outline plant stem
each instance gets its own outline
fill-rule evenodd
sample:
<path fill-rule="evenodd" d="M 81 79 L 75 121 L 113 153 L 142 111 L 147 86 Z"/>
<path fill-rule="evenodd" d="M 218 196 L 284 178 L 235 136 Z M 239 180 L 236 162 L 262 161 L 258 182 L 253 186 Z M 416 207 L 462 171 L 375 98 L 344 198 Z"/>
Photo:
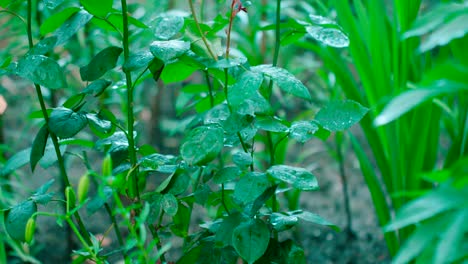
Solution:
<path fill-rule="evenodd" d="M 132 190 L 132 196 L 136 195 L 138 202 L 140 199 L 139 188 L 137 178 L 138 172 L 138 168 L 136 168 L 137 159 L 136 154 L 134 138 L 134 103 L 133 94 L 134 92 L 132 82 L 131 72 L 124 70 L 125 75 L 126 79 L 127 93 L 127 118 L 128 124 L 127 128 L 128 132 L 128 136 L 127 136 L 129 147 L 129 155 L 131 166 L 136 169 L 131 171 L 131 177 L 133 186 L 131 186 Z M 127 4 L 126 0 L 121 0 L 122 9 L 123 25 L 123 40 L 124 58 L 126 63 L 130 55 L 129 48 L 129 36 L 128 23 Z"/>
<path fill-rule="evenodd" d="M 210 46 L 200 26 L 192 0 L 188 0 L 190 8 L 193 18 L 198 30 L 202 40 L 204 43 L 210 56 L 215 60 L 217 60 L 217 55 L 216 57 Z"/>
<path fill-rule="evenodd" d="M 343 153 L 342 145 L 343 141 L 343 133 L 338 132 L 335 139 L 337 160 L 339 164 L 339 173 L 342 183 L 343 201 L 345 209 L 346 219 L 347 226 L 345 231 L 348 239 L 354 238 L 354 234 L 352 228 L 352 217 L 350 205 L 349 187 L 346 175 Z"/>
<path fill-rule="evenodd" d="M 110 207 L 108 203 L 105 203 L 105 208 L 113 224 L 114 228 L 117 238 L 119 245 L 122 250 L 122 254 L 125 260 L 127 256 L 125 249 L 124 251 L 124 244 L 123 240 L 122 235 L 118 226 L 115 215 L 112 213 L 112 209 Z"/>
<path fill-rule="evenodd" d="M 65 191 L 65 187 L 70 186 L 70 183 L 65 166 L 65 164 L 60 148 L 59 142 L 57 136 L 53 132 L 49 130 L 49 133 L 53 144 L 57 159 L 61 176 L 62 183 L 61 186 L 61 191 L 64 195 Z M 32 0 L 28 0 L 27 5 L 27 33 L 28 39 L 29 49 L 32 49 L 34 45 L 32 35 Z M 47 127 L 48 127 L 49 119 L 43 95 L 42 94 L 41 88 L 38 84 L 34 83 L 34 85 L 38 98 L 43 116 Z M 78 224 L 80 229 L 89 244 L 91 240 L 78 212 L 74 212 L 74 216 Z M 71 257 L 71 243 L 70 238 L 67 243 L 67 254 Z M 67 236 L 69 236 L 70 232 L 70 228 L 69 224 L 66 228 Z"/>

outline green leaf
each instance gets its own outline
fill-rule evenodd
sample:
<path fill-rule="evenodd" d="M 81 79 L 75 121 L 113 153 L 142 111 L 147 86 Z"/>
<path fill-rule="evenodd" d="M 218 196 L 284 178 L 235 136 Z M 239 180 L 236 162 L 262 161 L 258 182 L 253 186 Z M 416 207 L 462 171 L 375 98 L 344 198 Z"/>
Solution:
<path fill-rule="evenodd" d="M 57 160 L 57 156 L 53 144 L 48 144 L 46 147 L 44 155 L 40 161 L 39 163 L 41 166 L 41 167 L 46 169 L 53 165 Z M 63 145 L 61 145 L 60 148 L 60 152 L 63 153 L 66 151 L 67 146 Z"/>
<path fill-rule="evenodd" d="M 176 61 L 176 62 L 165 65 L 163 72 L 162 70 L 161 78 L 164 82 L 166 84 L 181 82 L 185 80 L 193 74 L 196 70 L 196 68 L 194 68 L 181 61 Z"/>
<path fill-rule="evenodd" d="M 6 230 L 11 237 L 16 240 L 25 242 L 25 230 L 27 222 L 32 215 L 37 212 L 37 205 L 32 201 L 25 201 L 19 204 L 18 204 L 12 208 L 6 213 L 5 226 Z"/>
<path fill-rule="evenodd" d="M 358 103 L 354 101 L 350 100 L 345 101 L 331 101 L 316 114 L 315 120 L 326 129 L 333 132 L 346 130 L 361 120 L 365 116 L 369 109 L 364 107 Z"/>
<path fill-rule="evenodd" d="M 232 246 L 233 240 L 233 238 L 232 240 L 234 230 L 240 225 L 242 221 L 246 220 L 242 215 L 241 213 L 236 212 L 224 218 L 221 224 L 218 229 L 215 233 L 215 246 L 222 248 L 228 246 Z"/>
<path fill-rule="evenodd" d="M 160 16 L 159 16 L 153 21 L 154 25 L 153 27 L 152 25 L 154 35 L 157 39 L 164 40 L 168 40 L 177 34 L 183 28 L 184 24 L 184 18 L 181 16 L 165 14 Z"/>
<path fill-rule="evenodd" d="M 262 221 L 258 219 L 253 219 L 240 225 L 234 230 L 232 238 L 234 247 L 239 255 L 246 261 L 250 264 L 254 263 L 258 259 L 264 254 L 268 246 L 270 238 L 270 232 L 267 225 Z"/>
<path fill-rule="evenodd" d="M 457 38 L 463 37 L 468 31 L 468 27 L 465 26 L 468 21 L 468 5 L 461 3 L 443 3 L 432 8 L 425 14 L 417 18 L 412 26 L 412 28 L 403 35 L 403 38 L 408 38 L 416 36 L 420 36 L 429 33 L 429 36 L 423 39 L 419 49 L 420 52 L 425 52 L 436 47 L 445 45 Z"/>
<path fill-rule="evenodd" d="M 276 179 L 290 184 L 295 188 L 306 191 L 309 191 L 318 189 L 318 185 L 317 180 L 314 175 L 307 170 L 303 168 L 294 167 L 285 165 L 274 165 L 267 170 L 267 173 Z"/>
<path fill-rule="evenodd" d="M 178 205 L 177 198 L 172 194 L 168 193 L 168 194 L 163 195 L 161 203 L 162 208 L 167 214 L 171 216 L 175 216 L 177 213 L 178 209 Z"/>
<path fill-rule="evenodd" d="M 128 59 L 123 66 L 123 71 L 125 72 L 129 72 L 137 70 L 148 66 L 150 62 L 154 59 L 154 55 L 150 52 L 148 51 L 145 51 L 134 54 L 132 54 Z"/>
<path fill-rule="evenodd" d="M 319 130 L 319 127 L 314 123 L 307 121 L 296 121 L 291 125 L 289 137 L 296 140 L 301 143 L 304 143 L 311 139 L 315 133 Z"/>
<path fill-rule="evenodd" d="M 190 50 L 190 43 L 185 41 L 177 40 L 170 40 L 168 41 L 154 41 L 150 46 L 150 50 L 153 54 L 153 55 L 161 60 L 165 63 L 170 63 Z"/>
<path fill-rule="evenodd" d="M 107 120 L 102 119 L 99 115 L 90 113 L 88 113 L 87 112 L 86 117 L 88 121 L 88 124 L 99 132 L 105 134 L 109 134 L 113 127 L 111 122 Z"/>
<path fill-rule="evenodd" d="M 33 201 L 36 203 L 40 204 L 45 205 L 53 198 L 54 193 L 47 193 L 47 192 L 53 184 L 55 180 L 53 179 L 51 179 L 48 181 L 40 187 L 32 194 L 31 199 Z"/>
<path fill-rule="evenodd" d="M 396 97 L 383 109 L 382 113 L 378 115 L 374 121 L 374 125 L 378 126 L 387 124 L 391 122 L 423 103 L 436 97 L 461 91 L 468 91 L 466 84 L 443 80 L 439 80 L 427 87 L 422 87 L 412 90 L 406 91 Z"/>
<path fill-rule="evenodd" d="M 180 237 L 186 238 L 188 236 L 189 226 L 190 228 L 191 209 L 183 204 L 184 203 L 179 203 L 176 215 L 173 218 L 173 222 L 170 227 L 172 232 L 176 235 Z"/>
<path fill-rule="evenodd" d="M 86 116 L 80 113 L 77 113 L 70 109 L 61 107 L 59 108 L 55 108 L 51 114 L 49 120 L 49 127 L 50 131 L 56 135 L 61 138 L 69 138 L 75 135 L 85 127 L 87 123 L 87 119 Z"/>
<path fill-rule="evenodd" d="M 91 20 L 93 16 L 84 10 L 81 10 L 73 15 L 64 23 L 57 30 L 53 35 L 57 37 L 57 41 L 56 45 L 60 45 L 65 43 L 83 27 Z"/>
<path fill-rule="evenodd" d="M 99 79 L 97 80 L 96 80 L 87 86 L 83 91 L 83 93 L 88 94 L 93 94 L 95 98 L 96 97 L 100 96 L 105 90 L 108 86 L 109 87 L 112 82 L 108 80 L 103 79 Z"/>
<path fill-rule="evenodd" d="M 263 81 L 263 76 L 257 72 L 246 71 L 240 76 L 238 81 L 235 84 L 228 88 L 228 101 L 231 106 L 233 110 L 242 115 L 250 115 L 254 116 L 255 113 L 264 113 L 270 111 L 270 106 L 268 102 L 258 91 Z"/>
<path fill-rule="evenodd" d="M 451 215 L 446 215 L 442 217 L 437 217 L 429 220 L 423 225 L 417 227 L 415 231 L 413 231 L 410 237 L 406 239 L 406 240 L 400 248 L 397 255 L 394 258 L 393 263 L 397 264 L 401 264 L 408 263 L 416 257 L 421 255 L 425 248 L 429 246 L 433 242 L 436 237 L 440 235 L 440 231 L 446 229 L 448 219 Z"/>
<path fill-rule="evenodd" d="M 348 37 L 340 30 L 336 28 L 323 27 L 319 26 L 307 26 L 306 29 L 307 33 L 313 38 L 321 43 L 331 47 L 340 48 L 348 47 L 350 42 Z"/>
<path fill-rule="evenodd" d="M 13 71 L 14 73 L 35 83 L 48 88 L 53 89 L 64 88 L 67 86 L 65 77 L 61 68 L 58 63 L 54 60 L 42 55 L 27 55 L 18 61 L 17 67 Z"/>
<path fill-rule="evenodd" d="M 66 0 L 45 0 L 43 1 L 45 6 L 45 7 L 52 10 L 54 9 L 64 2 Z"/>
<path fill-rule="evenodd" d="M 236 166 L 229 166 L 223 168 L 216 173 L 213 178 L 213 182 L 217 184 L 223 184 L 232 181 L 237 178 L 241 175 L 241 170 Z"/>
<path fill-rule="evenodd" d="M 444 261 L 450 260 L 452 257 L 457 255 L 457 245 L 461 245 L 458 247 L 462 248 L 461 244 L 468 241 L 464 236 L 468 230 L 468 226 L 466 222 L 468 218 L 468 207 L 463 208 L 465 209 L 459 211 L 454 214 L 454 217 L 450 223 L 448 223 L 447 228 L 440 239 L 436 247 L 435 256 L 435 263 L 447 263 Z"/>
<path fill-rule="evenodd" d="M 256 198 L 252 205 L 248 214 L 252 217 L 256 215 L 257 213 L 266 202 L 268 200 L 274 195 L 276 195 L 276 190 L 278 186 L 277 184 L 266 189 L 261 195 Z M 249 208 L 248 207 L 244 208 L 247 209 L 246 211 L 248 211 Z"/>
<path fill-rule="evenodd" d="M 247 204 L 252 202 L 264 192 L 269 186 L 269 181 L 264 173 L 250 172 L 237 182 L 233 195 L 234 199 L 242 203 L 243 204 Z"/>
<path fill-rule="evenodd" d="M 260 72 L 266 75 L 278 85 L 280 89 L 287 93 L 298 97 L 303 99 L 310 100 L 311 98 L 310 94 L 307 88 L 303 85 L 301 81 L 296 78 L 295 76 L 285 69 L 280 68 L 269 65 L 258 65 L 260 66 L 255 66 L 250 69 L 254 72 Z"/>
<path fill-rule="evenodd" d="M 113 46 L 106 48 L 98 53 L 97 55 L 93 57 L 90 63 L 86 66 L 80 68 L 80 75 L 83 81 L 93 81 L 98 79 L 108 71 L 115 67 L 118 59 L 123 50 L 123 49 L 119 47 Z"/>
<path fill-rule="evenodd" d="M 55 46 L 57 42 L 57 38 L 56 36 L 52 36 L 43 39 L 39 42 L 33 46 L 33 48 L 28 51 L 27 55 L 44 55 L 52 51 Z"/>
<path fill-rule="evenodd" d="M 267 116 L 265 117 L 256 117 L 255 123 L 255 127 L 266 131 L 275 132 L 287 132 L 289 128 L 278 118 L 276 117 Z"/>
<path fill-rule="evenodd" d="M 29 161 L 30 154 L 32 149 L 28 148 L 14 154 L 5 164 L 1 171 L 0 175 L 5 176 L 10 174 L 19 168 L 24 167 L 22 166 L 26 165 Z"/>
<path fill-rule="evenodd" d="M 94 15 L 102 18 L 106 17 L 107 14 L 112 11 L 112 8 L 113 0 L 102 0 L 98 1 L 92 0 L 80 0 L 80 2 L 86 10 L 90 13 Z"/>
<path fill-rule="evenodd" d="M 310 212 L 304 211 L 296 211 L 294 212 L 290 212 L 289 215 L 294 216 L 302 220 L 320 225 L 327 226 L 338 232 L 341 231 L 339 227 L 318 215 Z"/>
<path fill-rule="evenodd" d="M 33 173 L 36 166 L 40 159 L 44 156 L 47 141 L 49 134 L 49 133 L 48 129 L 46 125 L 43 125 L 37 134 L 33 142 L 30 155 L 30 166 Z"/>
<path fill-rule="evenodd" d="M 158 58 L 153 58 L 148 67 L 153 77 L 153 79 L 156 83 L 158 81 L 165 66 L 164 62 Z"/>
<path fill-rule="evenodd" d="M 234 163 L 237 166 L 241 168 L 245 168 L 249 166 L 253 163 L 253 159 L 251 155 L 251 154 L 241 151 L 239 151 L 234 154 L 233 154 L 232 158 Z"/>
<path fill-rule="evenodd" d="M 42 36 L 46 36 L 45 35 L 54 31 L 58 28 L 68 19 L 73 15 L 80 11 L 80 8 L 76 7 L 69 7 L 55 13 L 49 17 L 41 24 L 40 28 L 40 32 Z"/>
<path fill-rule="evenodd" d="M 272 213 L 270 216 L 270 222 L 275 230 L 281 232 L 289 229 L 296 225 L 298 223 L 298 219 L 296 216 L 284 214 L 285 213 Z"/>
<path fill-rule="evenodd" d="M 226 69 L 236 67 L 238 67 L 246 63 L 247 63 L 247 58 L 243 57 L 238 57 L 240 58 L 230 58 L 218 60 L 213 62 L 208 65 L 210 67 L 208 68 Z"/>
<path fill-rule="evenodd" d="M 181 147 L 181 154 L 182 158 L 192 165 L 201 165 L 206 163 L 216 158 L 216 157 L 223 147 L 223 131 L 221 128 L 209 126 L 202 126 L 194 129 L 190 133 L 185 140 Z"/>
<path fill-rule="evenodd" d="M 426 219 L 451 209 L 455 208 L 460 205 L 466 203 L 466 198 L 468 195 L 468 188 L 465 188 L 464 192 L 455 192 L 451 189 L 447 187 L 442 187 L 418 199 L 412 201 L 404 205 L 397 213 L 393 221 L 383 229 L 386 232 L 404 227 L 410 225 L 415 224 Z"/>

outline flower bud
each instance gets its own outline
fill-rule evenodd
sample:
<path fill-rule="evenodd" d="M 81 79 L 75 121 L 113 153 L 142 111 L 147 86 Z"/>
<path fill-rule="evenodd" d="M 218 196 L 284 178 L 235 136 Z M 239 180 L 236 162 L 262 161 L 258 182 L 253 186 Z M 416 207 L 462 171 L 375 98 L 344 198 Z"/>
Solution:
<path fill-rule="evenodd" d="M 102 166 L 102 175 L 105 176 L 111 176 L 112 174 L 112 160 L 110 155 L 106 155 L 106 156 L 103 161 Z"/>
<path fill-rule="evenodd" d="M 29 244 L 30 244 L 33 238 L 35 230 L 36 224 L 35 219 L 32 217 L 28 219 L 25 230 L 25 242 Z"/>
<path fill-rule="evenodd" d="M 65 190 L 66 205 L 67 213 L 68 213 L 75 207 L 76 203 L 76 198 L 75 193 L 72 187 L 71 186 L 67 186 Z"/>
<path fill-rule="evenodd" d="M 86 199 L 88 192 L 90 184 L 90 178 L 88 174 L 85 174 L 80 178 L 77 191 L 78 202 L 81 203 Z"/>

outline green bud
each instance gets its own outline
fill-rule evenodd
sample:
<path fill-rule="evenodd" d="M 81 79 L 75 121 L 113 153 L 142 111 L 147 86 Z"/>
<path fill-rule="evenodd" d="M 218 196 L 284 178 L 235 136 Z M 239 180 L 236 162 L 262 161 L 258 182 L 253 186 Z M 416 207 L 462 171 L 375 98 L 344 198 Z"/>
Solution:
<path fill-rule="evenodd" d="M 71 186 L 67 186 L 65 190 L 66 204 L 67 213 L 69 212 L 75 207 L 76 203 L 76 198 L 75 193 L 72 187 Z"/>
<path fill-rule="evenodd" d="M 35 219 L 31 217 L 27 222 L 25 230 L 25 242 L 29 244 L 30 244 L 33 238 L 35 230 L 36 224 Z"/>
<path fill-rule="evenodd" d="M 102 175 L 105 176 L 111 176 L 112 174 L 112 160 L 110 155 L 106 155 L 106 156 L 103 161 L 102 166 Z"/>
<path fill-rule="evenodd" d="M 86 199 L 88 192 L 90 184 L 90 178 L 88 174 L 85 174 L 80 178 L 77 191 L 77 195 L 79 203 L 81 203 Z"/>

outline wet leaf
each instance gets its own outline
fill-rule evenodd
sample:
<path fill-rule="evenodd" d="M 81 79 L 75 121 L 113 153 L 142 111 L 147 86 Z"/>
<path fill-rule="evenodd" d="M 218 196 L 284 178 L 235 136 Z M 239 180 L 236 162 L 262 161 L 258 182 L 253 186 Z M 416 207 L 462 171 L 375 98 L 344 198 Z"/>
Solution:
<path fill-rule="evenodd" d="M 62 24 L 56 31 L 53 35 L 57 37 L 57 41 L 56 45 L 60 45 L 65 43 L 66 42 L 91 20 L 93 16 L 84 10 L 81 10 L 73 15 Z"/>
<path fill-rule="evenodd" d="M 50 9 L 54 9 L 58 6 L 64 2 L 64 0 L 44 0 L 44 4 L 46 7 L 46 8 Z"/>
<path fill-rule="evenodd" d="M 270 110 L 270 106 L 268 102 L 258 91 L 263 81 L 263 77 L 260 73 L 247 71 L 240 76 L 238 81 L 235 84 L 228 88 L 228 100 L 233 110 L 242 115 L 255 115 L 255 113 L 262 113 L 266 112 Z"/>
<path fill-rule="evenodd" d="M 281 213 L 274 213 L 270 215 L 270 222 L 275 230 L 278 231 L 284 231 L 289 229 L 296 225 L 298 222 L 298 218 L 295 216 L 285 214 Z"/>
<path fill-rule="evenodd" d="M 53 197 L 54 193 L 47 193 L 47 192 L 53 184 L 55 180 L 53 179 L 51 179 L 48 181 L 36 190 L 31 196 L 31 200 L 39 204 L 46 205 Z"/>
<path fill-rule="evenodd" d="M 247 220 L 239 213 L 234 213 L 224 218 L 221 224 L 218 229 L 215 233 L 215 245 L 218 247 L 224 247 L 231 246 L 233 242 L 233 238 L 232 240 L 234 230 L 240 225 L 242 221 Z"/>
<path fill-rule="evenodd" d="M 64 88 L 67 86 L 65 77 L 62 69 L 56 61 L 45 56 L 41 55 L 27 55 L 18 61 L 17 67 L 13 71 L 14 73 L 35 83 L 48 88 L 53 89 Z"/>
<path fill-rule="evenodd" d="M 244 204 L 247 204 L 252 202 L 264 192 L 269 186 L 269 182 L 265 174 L 259 173 L 250 172 L 240 179 L 236 184 L 233 196 L 236 200 Z"/>
<path fill-rule="evenodd" d="M 88 94 L 92 94 L 96 97 L 100 96 L 105 90 L 108 86 L 109 87 L 112 82 L 108 80 L 103 79 L 99 79 L 97 80 L 96 80 L 87 86 L 83 91 L 83 93 Z"/>
<path fill-rule="evenodd" d="M 162 208 L 167 214 L 171 216 L 175 216 L 177 213 L 178 209 L 178 205 L 177 198 L 172 194 L 165 194 L 162 198 L 161 204 Z"/>
<path fill-rule="evenodd" d="M 326 129 L 333 132 L 338 131 L 342 131 L 347 129 L 357 123 L 365 116 L 369 109 L 352 100 L 348 100 L 344 101 L 334 101 L 330 102 L 317 113 L 315 120 Z"/>
<path fill-rule="evenodd" d="M 305 121 L 296 121 L 291 125 L 289 137 L 294 139 L 301 143 L 304 143 L 311 139 L 314 135 L 319 129 L 319 127 L 315 124 L 311 122 Z"/>
<path fill-rule="evenodd" d="M 97 55 L 93 57 L 90 63 L 86 66 L 80 68 L 80 75 L 83 81 L 93 81 L 98 79 L 108 71 L 115 67 L 118 59 L 123 50 L 123 49 L 119 47 L 113 46 L 106 48 L 98 53 Z"/>
<path fill-rule="evenodd" d="M 309 191 L 318 189 L 318 183 L 316 177 L 306 169 L 284 165 L 276 165 L 271 167 L 267 171 L 267 173 L 276 179 L 290 184 L 295 188 L 306 191 Z"/>
<path fill-rule="evenodd" d="M 255 66 L 250 69 L 254 72 L 260 72 L 266 75 L 278 85 L 280 89 L 287 93 L 298 97 L 303 99 L 310 100 L 311 98 L 310 94 L 307 88 L 303 85 L 301 81 L 296 78 L 295 76 L 285 69 L 280 68 L 269 65 L 258 65 L 260 66 Z"/>
<path fill-rule="evenodd" d="M 265 117 L 257 117 L 255 123 L 255 127 L 266 131 L 275 132 L 287 132 L 289 128 L 284 124 L 283 124 L 281 120 L 275 117 L 271 117 L 267 116 Z"/>
<path fill-rule="evenodd" d="M 43 125 L 37 134 L 33 142 L 32 149 L 31 147 L 30 162 L 31 169 L 34 173 L 34 170 L 36 166 L 39 161 L 44 155 L 47 141 L 49 134 L 49 133 L 48 129 L 46 125 Z"/>
<path fill-rule="evenodd" d="M 270 238 L 270 232 L 266 224 L 262 221 L 258 219 L 254 219 L 243 223 L 234 230 L 232 240 L 233 238 L 233 245 L 239 255 L 246 261 L 250 264 L 254 263 L 258 259 L 264 254 L 268 246 Z"/>
<path fill-rule="evenodd" d="M 298 218 L 305 221 L 316 224 L 320 225 L 327 226 L 338 232 L 341 231 L 339 227 L 318 215 L 310 212 L 304 211 L 297 211 L 288 213 L 290 215 Z"/>
<path fill-rule="evenodd" d="M 253 162 L 253 158 L 252 158 L 251 154 L 241 151 L 237 152 L 236 152 L 232 157 L 234 164 L 236 164 L 238 167 L 243 168 L 250 166 Z"/>
<path fill-rule="evenodd" d="M 86 116 L 89 125 L 100 132 L 105 134 L 109 133 L 112 129 L 112 124 L 110 121 L 103 119 L 98 115 L 97 114 L 87 113 Z"/>
<path fill-rule="evenodd" d="M 52 51 L 55 46 L 57 42 L 57 37 L 53 36 L 51 36 L 43 39 L 35 45 L 34 45 L 32 49 L 29 50 L 27 54 L 30 55 L 44 55 Z"/>
<path fill-rule="evenodd" d="M 61 138 L 69 138 L 75 135 L 85 127 L 87 123 L 87 119 L 85 115 L 78 113 L 74 112 L 73 110 L 61 107 L 54 109 L 50 116 L 49 121 L 49 127 L 50 131 L 56 135 Z"/>
<path fill-rule="evenodd" d="M 25 236 L 26 226 L 28 221 L 33 214 L 37 212 L 37 205 L 32 201 L 25 201 L 19 204 L 18 204 L 12 208 L 7 212 L 5 222 L 5 226 L 6 230 L 11 237 L 16 240 L 21 241 L 25 241 Z"/>
<path fill-rule="evenodd" d="M 316 26 L 307 26 L 306 30 L 310 36 L 321 43 L 325 44 L 325 45 L 337 48 L 343 48 L 349 46 L 349 38 L 340 30 L 336 28 L 332 28 Z"/>
<path fill-rule="evenodd" d="M 134 71 L 143 68 L 147 67 L 152 60 L 154 59 L 154 55 L 151 52 L 147 51 L 143 51 L 145 52 L 141 52 L 131 55 L 128 59 L 123 66 L 123 69 L 125 72 L 130 71 Z"/>
<path fill-rule="evenodd" d="M 214 159 L 223 148 L 223 131 L 221 128 L 206 126 L 202 126 L 194 129 L 190 133 L 181 147 L 181 154 L 182 158 L 192 165 L 201 165 L 206 163 Z"/>
<path fill-rule="evenodd" d="M 223 59 L 216 61 L 212 62 L 214 63 L 209 64 L 209 68 L 214 68 L 225 69 L 239 66 L 246 63 L 247 62 L 247 58 L 243 57 L 238 57 L 240 58 L 231 58 Z"/>
<path fill-rule="evenodd" d="M 180 16 L 165 14 L 167 15 L 162 15 L 158 17 L 154 20 L 153 32 L 156 38 L 160 39 L 161 40 L 168 40 L 174 36 L 183 28 L 184 24 L 184 18 Z"/>
<path fill-rule="evenodd" d="M 154 56 L 161 60 L 165 63 L 169 63 L 186 53 L 190 48 L 190 43 L 185 41 L 177 40 L 170 40 L 168 41 L 154 41 L 150 46 L 150 50 Z"/>
<path fill-rule="evenodd" d="M 237 178 L 241 175 L 241 170 L 236 166 L 229 166 L 223 168 L 216 173 L 213 178 L 213 182 L 217 184 L 223 184 L 232 181 Z"/>

